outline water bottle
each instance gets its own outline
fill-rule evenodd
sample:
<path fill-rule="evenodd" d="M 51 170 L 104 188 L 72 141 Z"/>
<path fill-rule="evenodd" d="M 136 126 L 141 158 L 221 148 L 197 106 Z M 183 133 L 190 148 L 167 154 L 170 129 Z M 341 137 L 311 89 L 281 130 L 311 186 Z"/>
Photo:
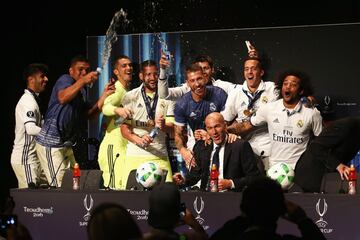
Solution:
<path fill-rule="evenodd" d="M 357 176 L 355 167 L 352 163 L 350 167 L 349 178 L 348 177 L 349 181 L 349 191 L 348 193 L 352 195 L 355 194 L 356 194 L 356 186 Z"/>
<path fill-rule="evenodd" d="M 149 135 L 153 140 L 159 133 L 159 129 L 160 131 L 159 127 L 154 127 L 151 131 Z"/>
<path fill-rule="evenodd" d="M 185 161 L 184 160 L 178 150 L 174 151 L 174 152 L 176 156 L 177 164 L 177 169 L 178 171 L 181 175 L 184 180 L 185 180 L 185 177 L 188 171 L 186 167 Z"/>
<path fill-rule="evenodd" d="M 81 176 L 79 165 L 78 163 L 75 163 L 73 171 L 73 190 L 79 190 L 80 188 L 80 174 Z"/>
<path fill-rule="evenodd" d="M 163 47 L 162 50 L 163 52 L 166 56 L 167 61 L 169 61 L 169 65 L 167 69 L 166 68 L 168 75 L 173 75 L 173 59 L 172 59 L 170 51 L 167 50 L 167 46 L 165 47 Z"/>
<path fill-rule="evenodd" d="M 114 122 L 115 127 L 116 126 L 120 126 L 125 120 L 123 117 L 119 116 L 117 116 Z"/>
<path fill-rule="evenodd" d="M 218 192 L 218 180 L 219 174 L 218 170 L 216 166 L 216 164 L 212 164 L 210 175 L 210 177 L 209 188 L 210 192 Z"/>

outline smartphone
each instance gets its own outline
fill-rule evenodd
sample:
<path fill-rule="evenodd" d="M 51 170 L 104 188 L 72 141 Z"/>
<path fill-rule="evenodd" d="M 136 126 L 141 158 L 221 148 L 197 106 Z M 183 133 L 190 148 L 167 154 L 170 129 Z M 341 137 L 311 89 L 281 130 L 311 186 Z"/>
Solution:
<path fill-rule="evenodd" d="M 1 214 L 0 217 L 0 228 L 2 229 L 6 229 L 10 227 L 11 226 L 17 226 L 17 215 L 5 215 Z"/>

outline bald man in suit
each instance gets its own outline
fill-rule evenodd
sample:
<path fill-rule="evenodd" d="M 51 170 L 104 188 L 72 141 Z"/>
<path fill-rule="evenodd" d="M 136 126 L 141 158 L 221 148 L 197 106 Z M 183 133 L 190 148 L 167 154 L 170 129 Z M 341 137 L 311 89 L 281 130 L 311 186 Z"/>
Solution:
<path fill-rule="evenodd" d="M 226 128 L 226 124 L 222 115 L 216 111 L 208 115 L 205 120 L 206 129 L 211 139 L 211 143 L 206 143 L 205 141 L 201 140 L 196 143 L 193 150 L 194 154 L 194 158 L 196 162 L 196 166 L 191 168 L 190 172 L 185 176 L 184 180 L 180 174 L 174 174 L 174 181 L 179 185 L 184 184 L 188 186 L 194 185 L 201 179 L 200 189 L 204 191 L 208 191 L 208 184 L 210 168 L 213 162 L 213 157 L 215 154 L 216 148 L 219 147 L 219 183 L 218 185 L 219 191 L 229 190 L 234 191 L 240 191 L 255 177 L 260 175 L 260 171 L 257 167 L 253 152 L 249 143 L 240 139 L 230 143 L 227 140 L 228 136 Z"/>

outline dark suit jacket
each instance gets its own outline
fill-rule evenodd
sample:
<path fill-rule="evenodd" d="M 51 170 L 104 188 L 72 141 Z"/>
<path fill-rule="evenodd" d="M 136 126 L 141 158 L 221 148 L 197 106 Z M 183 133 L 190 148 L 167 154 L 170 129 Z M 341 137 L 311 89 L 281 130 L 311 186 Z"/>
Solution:
<path fill-rule="evenodd" d="M 233 180 L 235 187 L 234 191 L 241 191 L 248 183 L 253 178 L 260 175 L 260 172 L 257 166 L 251 146 L 247 141 L 237 139 L 234 143 L 225 143 L 224 155 L 223 178 Z M 190 172 L 186 176 L 185 185 L 191 185 L 196 184 L 201 178 L 201 190 L 206 190 L 206 186 L 209 179 L 210 159 L 213 148 L 213 144 L 205 146 L 205 142 L 201 140 L 196 143 L 193 149 L 195 159 L 197 166 L 192 168 Z"/>
<path fill-rule="evenodd" d="M 320 135 L 316 137 L 310 144 L 307 149 L 300 158 L 296 165 L 295 172 L 295 177 L 294 181 L 307 192 L 319 192 L 323 175 L 328 172 L 332 172 L 336 171 L 336 167 L 341 163 L 347 165 L 352 159 L 360 148 L 360 117 L 353 117 L 351 118 L 346 118 L 335 121 L 329 126 L 323 129 Z"/>

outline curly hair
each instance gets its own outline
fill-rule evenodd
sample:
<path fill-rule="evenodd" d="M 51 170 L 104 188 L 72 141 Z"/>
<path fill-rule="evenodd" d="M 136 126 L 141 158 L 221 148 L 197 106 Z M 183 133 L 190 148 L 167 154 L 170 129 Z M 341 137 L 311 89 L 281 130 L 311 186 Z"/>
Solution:
<path fill-rule="evenodd" d="M 297 70 L 288 70 L 281 73 L 280 74 L 278 78 L 278 80 L 276 84 L 276 89 L 279 93 L 282 99 L 282 92 L 281 92 L 284 81 L 287 76 L 294 76 L 300 79 L 300 91 L 304 91 L 303 92 L 300 96 L 300 97 L 305 96 L 305 97 L 310 96 L 312 96 L 314 92 L 313 89 L 310 79 L 310 77 L 305 73 L 301 71 Z"/>

